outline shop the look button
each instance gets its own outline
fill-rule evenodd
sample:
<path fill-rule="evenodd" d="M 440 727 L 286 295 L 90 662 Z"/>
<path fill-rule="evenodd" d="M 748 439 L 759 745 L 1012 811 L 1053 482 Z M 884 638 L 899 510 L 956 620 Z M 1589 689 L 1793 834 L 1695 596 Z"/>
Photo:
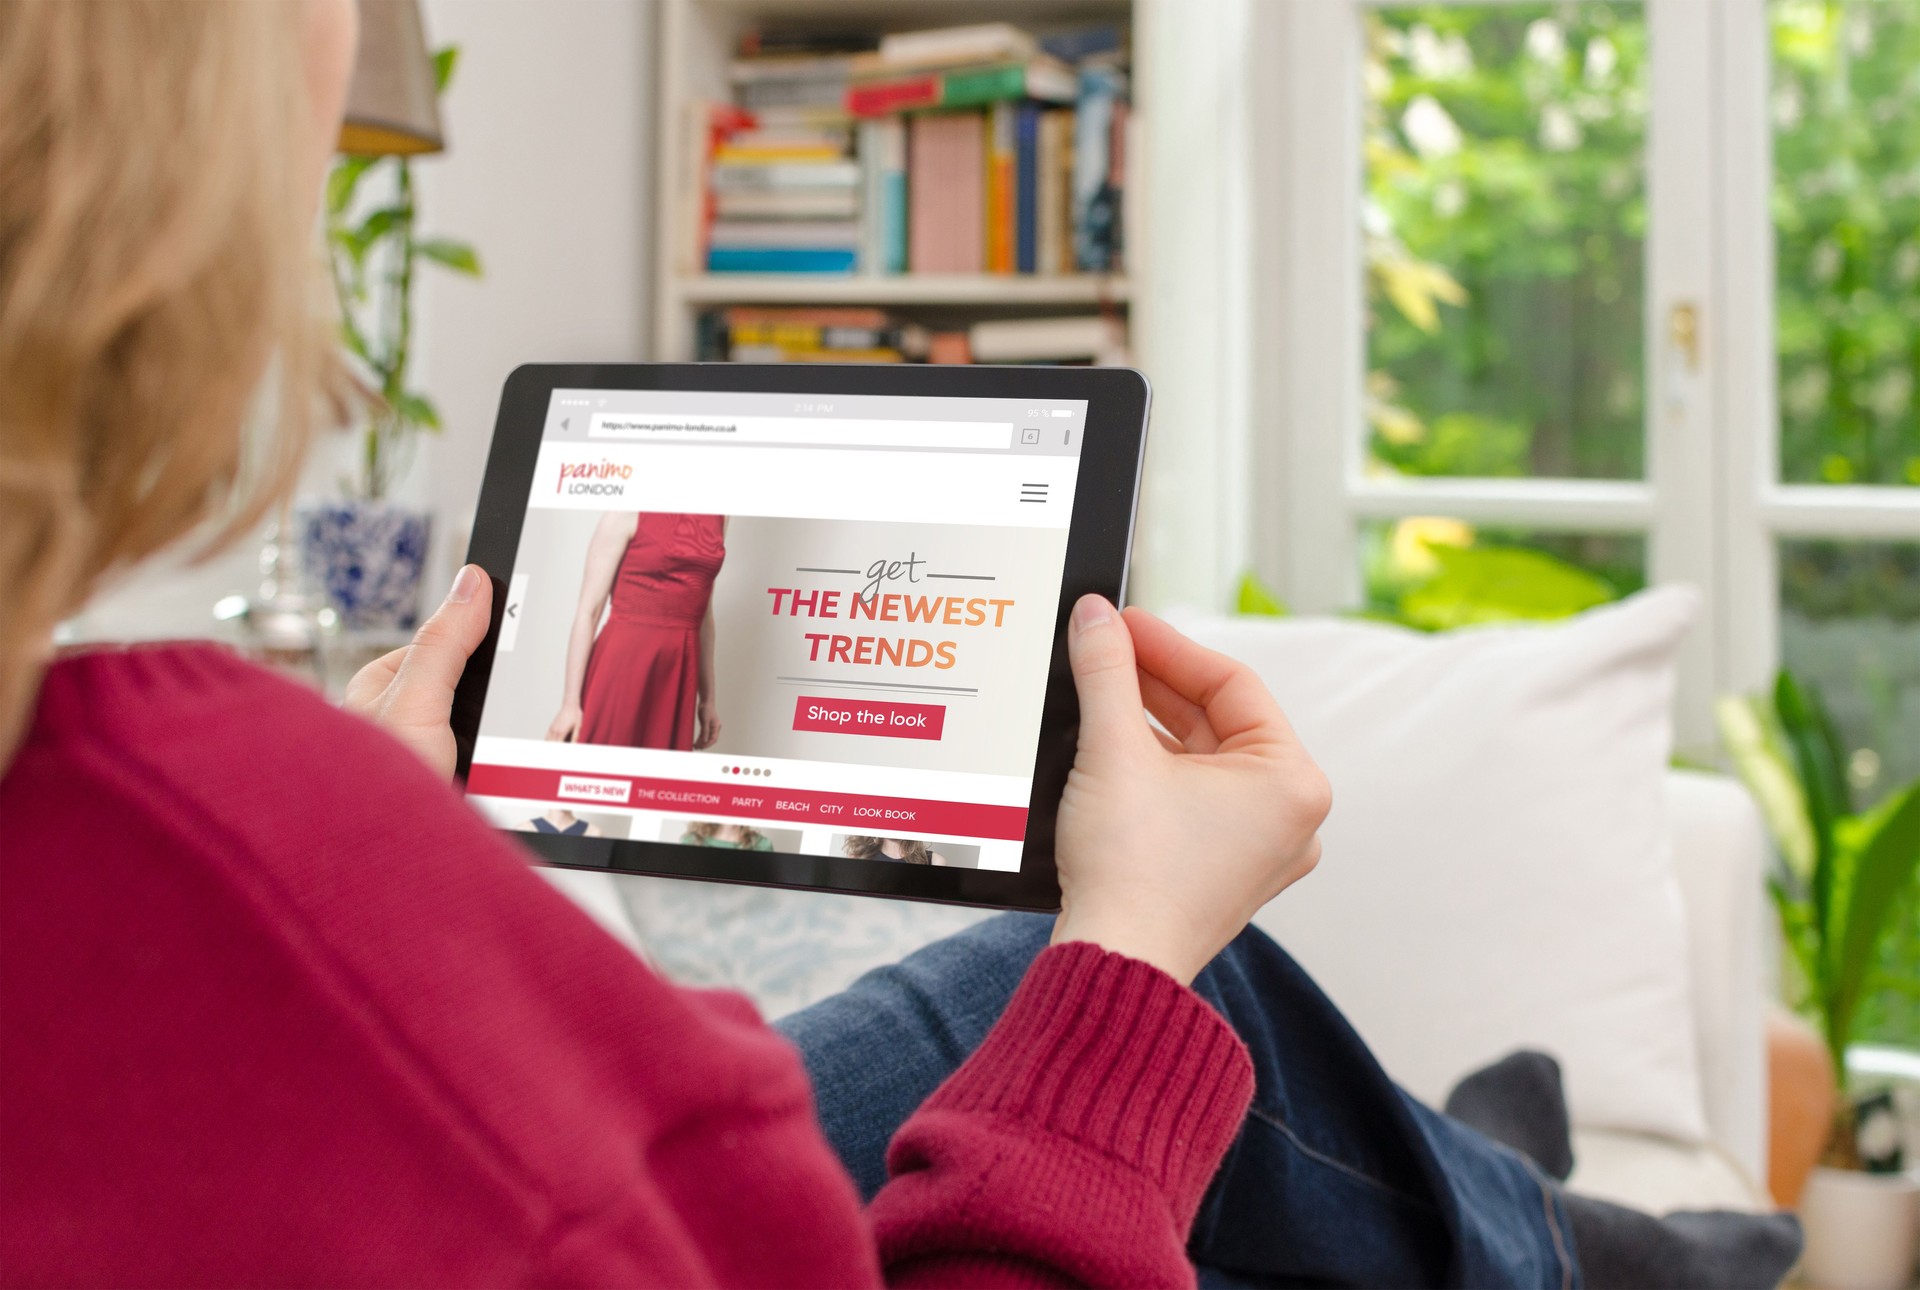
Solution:
<path fill-rule="evenodd" d="M 793 730 L 929 740 L 941 739 L 946 710 L 944 706 L 883 701 L 802 696 L 797 703 Z"/>

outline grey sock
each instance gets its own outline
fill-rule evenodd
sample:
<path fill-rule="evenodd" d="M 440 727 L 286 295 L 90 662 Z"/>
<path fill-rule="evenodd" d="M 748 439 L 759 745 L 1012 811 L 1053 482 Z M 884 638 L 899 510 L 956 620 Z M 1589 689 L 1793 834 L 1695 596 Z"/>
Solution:
<path fill-rule="evenodd" d="M 1798 1220 L 1790 1213 L 1681 1212 L 1659 1217 L 1588 1197 L 1562 1192 L 1562 1197 L 1573 1231 L 1575 1254 L 1587 1290 L 1770 1290 L 1780 1284 L 1800 1254 L 1801 1234 Z"/>
<path fill-rule="evenodd" d="M 1573 1168 L 1570 1122 L 1558 1064 L 1550 1055 L 1522 1049 L 1464 1078 L 1449 1095 L 1443 1110 L 1489 1137 L 1530 1157 L 1543 1171 L 1564 1182 Z"/>

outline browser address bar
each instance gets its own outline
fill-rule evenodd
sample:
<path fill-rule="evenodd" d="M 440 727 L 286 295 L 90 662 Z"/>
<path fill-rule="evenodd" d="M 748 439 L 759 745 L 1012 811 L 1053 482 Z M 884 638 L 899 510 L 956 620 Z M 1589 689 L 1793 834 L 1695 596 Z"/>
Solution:
<path fill-rule="evenodd" d="M 1011 448 L 1013 424 L 958 421 L 808 418 L 749 416 L 736 417 L 664 414 L 595 413 L 589 424 L 589 437 L 637 442 L 691 442 L 826 446 L 995 450 Z"/>

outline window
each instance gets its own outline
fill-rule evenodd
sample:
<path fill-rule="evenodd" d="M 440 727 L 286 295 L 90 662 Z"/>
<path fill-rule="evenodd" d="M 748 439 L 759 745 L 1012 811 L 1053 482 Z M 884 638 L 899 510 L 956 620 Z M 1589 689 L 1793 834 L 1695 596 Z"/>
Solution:
<path fill-rule="evenodd" d="M 1863 794 L 1920 772 L 1920 619 L 1920 141 L 1920 7 L 1898 0 L 1581 0 L 1556 3 L 1342 1 L 1256 8 L 1282 76 L 1264 117 L 1274 175 L 1257 189 L 1263 283 L 1275 302 L 1259 342 L 1279 359 L 1261 390 L 1286 430 L 1259 460 L 1264 492 L 1283 501 L 1259 568 L 1302 611 L 1366 608 L 1432 627 L 1473 618 L 1472 581 L 1497 587 L 1513 613 L 1557 612 L 1657 582 L 1688 582 L 1702 592 L 1702 618 L 1683 655 L 1677 731 L 1683 753 L 1711 754 L 1715 695 L 1760 687 L 1783 662 L 1820 685 L 1839 723 Z"/>
<path fill-rule="evenodd" d="M 1256 276 L 1269 310 L 1256 316 L 1256 353 L 1275 356 L 1255 388 L 1282 431 L 1255 440 L 1256 497 L 1278 499 L 1257 548 L 1257 569 L 1302 612 L 1360 608 L 1426 627 L 1571 611 L 1654 582 L 1687 582 L 1701 591 L 1701 620 L 1683 647 L 1675 733 L 1683 755 L 1714 756 L 1716 695 L 1761 689 L 1783 665 L 1817 687 L 1836 723 L 1859 807 L 1920 775 L 1920 7 L 1909 0 L 1466 0 L 1421 4 L 1334 0 L 1253 9 L 1278 85 L 1260 107 L 1269 175 L 1255 184 Z M 1920 1021 L 1920 1000 L 1881 990 L 1862 1004 L 1866 1036 L 1909 1041 Z M 1920 918 L 1904 910 L 1890 955 L 1889 964 L 1920 962 Z"/>

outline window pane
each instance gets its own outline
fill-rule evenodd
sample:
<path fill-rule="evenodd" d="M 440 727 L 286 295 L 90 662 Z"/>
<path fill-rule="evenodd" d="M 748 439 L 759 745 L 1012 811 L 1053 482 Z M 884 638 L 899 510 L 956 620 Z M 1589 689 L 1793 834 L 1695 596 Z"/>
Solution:
<path fill-rule="evenodd" d="M 1806 541 L 1781 544 L 1782 664 L 1818 691 L 1838 729 L 1857 808 L 1869 807 L 1920 776 L 1920 544 L 1854 544 Z M 1920 995 L 1894 984 L 1920 982 L 1920 905 L 1911 891 L 1894 914 L 1895 933 L 1883 953 L 1876 985 L 1861 1003 L 1861 1037 L 1872 1042 L 1920 1045 Z"/>
<path fill-rule="evenodd" d="M 1861 806 L 1877 801 L 1888 790 L 1920 778 L 1920 543 L 1878 544 L 1796 541 L 1781 544 L 1782 665 L 1816 688 L 1837 725 Z"/>
<path fill-rule="evenodd" d="M 1638 590 L 1646 584 L 1645 540 L 1637 535 L 1545 533 L 1488 526 L 1477 528 L 1455 518 L 1412 517 L 1363 524 L 1361 541 L 1367 612 L 1426 630 L 1441 630 L 1483 622 L 1562 618 Z"/>
<path fill-rule="evenodd" d="M 1369 468 L 1410 475 L 1640 478 L 1644 472 L 1642 325 L 1646 211 L 1643 157 L 1647 116 L 1647 31 L 1640 5 L 1624 3 L 1499 4 L 1397 6 L 1366 12 L 1364 245 L 1367 259 Z"/>
<path fill-rule="evenodd" d="M 1784 481 L 1920 486 L 1920 214 L 1920 5 L 1907 0 L 1773 0 L 1771 8 L 1773 54 L 1774 204 L 1777 244 L 1781 473 Z"/>

